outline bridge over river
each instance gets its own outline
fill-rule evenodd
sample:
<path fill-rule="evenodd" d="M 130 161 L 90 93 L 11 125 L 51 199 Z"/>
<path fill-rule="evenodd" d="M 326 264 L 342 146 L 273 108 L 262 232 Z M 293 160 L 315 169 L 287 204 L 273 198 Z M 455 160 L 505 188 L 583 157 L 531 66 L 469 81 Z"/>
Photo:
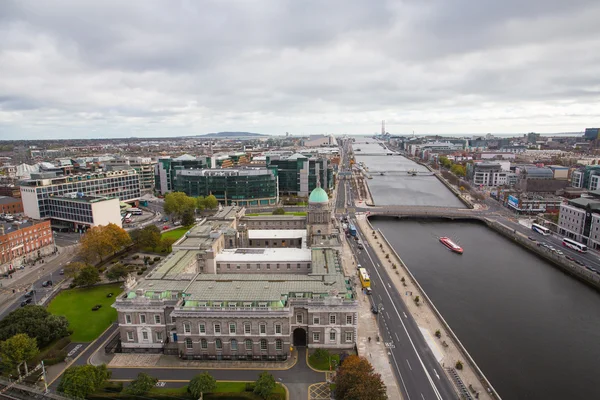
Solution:
<path fill-rule="evenodd" d="M 392 205 L 388 206 L 376 206 L 357 209 L 357 211 L 368 212 L 370 216 L 395 216 L 401 218 L 434 218 L 457 219 L 483 219 L 492 215 L 489 210 L 480 210 L 464 209 L 447 207 L 425 206 L 397 206 Z"/>
<path fill-rule="evenodd" d="M 406 170 L 374 170 L 370 169 L 368 172 L 373 175 L 413 175 L 432 176 L 436 173 L 429 171 Z"/>

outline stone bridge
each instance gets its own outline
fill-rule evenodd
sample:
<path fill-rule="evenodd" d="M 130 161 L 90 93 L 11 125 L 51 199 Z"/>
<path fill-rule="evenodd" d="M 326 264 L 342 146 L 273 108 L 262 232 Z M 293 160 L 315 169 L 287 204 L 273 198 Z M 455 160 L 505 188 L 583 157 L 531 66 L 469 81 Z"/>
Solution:
<path fill-rule="evenodd" d="M 433 218 L 456 219 L 475 219 L 482 220 L 491 213 L 486 210 L 476 210 L 447 207 L 425 206 L 372 206 L 374 207 L 363 208 L 359 211 L 368 212 L 370 216 L 392 216 L 402 218 Z"/>

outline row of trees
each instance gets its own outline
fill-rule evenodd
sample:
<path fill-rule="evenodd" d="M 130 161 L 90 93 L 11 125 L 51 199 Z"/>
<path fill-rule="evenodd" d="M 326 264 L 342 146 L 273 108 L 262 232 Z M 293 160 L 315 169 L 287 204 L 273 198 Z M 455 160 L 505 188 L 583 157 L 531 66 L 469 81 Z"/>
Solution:
<path fill-rule="evenodd" d="M 63 375 L 58 387 L 58 391 L 68 395 L 80 398 L 85 398 L 89 395 L 100 390 L 111 376 L 111 372 L 107 370 L 105 365 L 98 366 L 86 365 L 69 367 Z M 195 376 L 189 383 L 187 389 L 191 396 L 196 399 L 202 399 L 205 393 L 212 393 L 217 387 L 217 382 L 208 372 L 204 372 Z M 158 379 L 142 372 L 125 388 L 124 393 L 135 396 L 144 396 L 156 385 Z M 273 392 L 276 386 L 275 378 L 266 371 L 259 375 L 258 379 L 254 384 L 253 392 L 263 399 L 267 399 Z"/>
<path fill-rule="evenodd" d="M 164 205 L 164 212 L 169 215 L 181 221 L 183 226 L 188 226 L 193 224 L 196 210 L 215 209 L 218 207 L 218 201 L 214 195 L 210 195 L 205 197 L 200 196 L 195 198 L 188 196 L 183 192 L 174 192 L 166 195 Z"/>
<path fill-rule="evenodd" d="M 161 231 L 156 225 L 149 225 L 141 229 L 137 229 L 130 231 L 129 235 L 134 246 L 138 248 L 150 248 L 154 249 L 161 247 L 169 251 L 172 245 L 177 240 L 171 237 L 161 238 Z"/>
<path fill-rule="evenodd" d="M 3 368 L 7 371 L 21 373 L 22 364 L 26 374 L 28 370 L 28 362 L 32 361 L 39 353 L 39 349 L 46 346 L 55 340 L 69 335 L 67 318 L 50 314 L 44 307 L 32 305 L 15 310 L 0 321 L 0 357 Z"/>
<path fill-rule="evenodd" d="M 454 163 L 446 157 L 441 155 L 438 159 L 439 164 L 444 167 L 450 169 L 450 170 L 453 174 L 457 176 L 462 177 L 466 176 L 466 169 L 464 165 Z"/>
<path fill-rule="evenodd" d="M 373 372 L 373 368 L 369 361 L 363 357 L 353 355 L 344 359 L 335 377 L 334 383 L 336 384 L 335 391 L 335 400 L 387 400 L 386 387 L 382 380 L 380 375 Z"/>

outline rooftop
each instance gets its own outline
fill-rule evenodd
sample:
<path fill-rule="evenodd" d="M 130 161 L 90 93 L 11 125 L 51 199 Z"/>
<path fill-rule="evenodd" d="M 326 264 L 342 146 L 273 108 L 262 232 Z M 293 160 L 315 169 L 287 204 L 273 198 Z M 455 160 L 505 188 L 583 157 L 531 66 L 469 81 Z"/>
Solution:
<path fill-rule="evenodd" d="M 271 229 L 267 230 L 248 230 L 248 239 L 281 239 L 302 238 L 307 236 L 306 230 L 302 229 Z"/>
<path fill-rule="evenodd" d="M 225 249 L 215 257 L 217 262 L 236 263 L 256 263 L 272 261 L 275 262 L 311 262 L 311 249 L 285 248 L 239 248 L 237 249 Z"/>
<path fill-rule="evenodd" d="M 581 197 L 579 198 L 573 199 L 568 202 L 570 204 L 580 208 L 585 208 L 589 207 L 594 210 L 599 210 L 600 208 L 600 201 L 595 199 Z"/>
<path fill-rule="evenodd" d="M 16 198 L 7 196 L 0 196 L 0 204 L 11 204 L 16 202 L 20 202 L 21 200 L 20 198 Z"/>

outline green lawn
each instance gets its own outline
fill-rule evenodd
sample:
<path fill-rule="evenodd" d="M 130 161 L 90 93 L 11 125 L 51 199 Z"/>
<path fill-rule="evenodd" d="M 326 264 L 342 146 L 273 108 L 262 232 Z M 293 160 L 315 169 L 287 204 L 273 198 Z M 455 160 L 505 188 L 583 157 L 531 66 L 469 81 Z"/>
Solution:
<path fill-rule="evenodd" d="M 111 307 L 117 296 L 121 293 L 120 284 L 115 284 L 95 286 L 88 288 L 81 288 L 65 290 L 60 293 L 48 306 L 48 310 L 53 314 L 66 316 L 70 325 L 70 329 L 74 331 L 70 338 L 74 342 L 89 342 L 95 339 L 113 322 L 117 320 L 117 313 L 115 309 Z M 90 309 L 97 304 L 103 305 L 97 312 Z M 113 293 L 113 297 L 109 298 L 106 297 L 108 293 Z"/>
<path fill-rule="evenodd" d="M 168 238 L 172 238 L 176 240 L 177 240 L 183 236 L 189 229 L 190 228 L 185 227 L 181 227 L 176 229 L 161 233 L 161 239 Z"/>
<path fill-rule="evenodd" d="M 314 354 L 309 356 L 309 362 L 310 366 L 318 370 L 325 371 L 329 371 L 330 369 L 329 361 L 331 358 L 332 370 L 334 365 L 339 366 L 340 360 L 339 354 L 332 354 L 328 357 L 321 360 L 316 358 Z M 335 364 L 334 362 L 335 359 Z"/>

